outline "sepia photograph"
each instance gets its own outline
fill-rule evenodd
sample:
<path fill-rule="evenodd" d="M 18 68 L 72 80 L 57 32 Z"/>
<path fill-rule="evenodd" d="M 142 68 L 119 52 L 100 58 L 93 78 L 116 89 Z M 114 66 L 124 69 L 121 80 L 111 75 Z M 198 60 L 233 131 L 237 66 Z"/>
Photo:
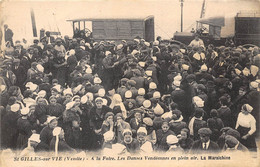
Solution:
<path fill-rule="evenodd" d="M 255 0 L 51 0 L 1 0 L 0 5 L 0 156 L 0 167 L 56 167 L 104 166 L 108 167 L 123 166 L 165 166 L 186 167 L 194 166 L 207 167 L 216 166 L 259 167 L 260 127 L 260 0 Z"/>

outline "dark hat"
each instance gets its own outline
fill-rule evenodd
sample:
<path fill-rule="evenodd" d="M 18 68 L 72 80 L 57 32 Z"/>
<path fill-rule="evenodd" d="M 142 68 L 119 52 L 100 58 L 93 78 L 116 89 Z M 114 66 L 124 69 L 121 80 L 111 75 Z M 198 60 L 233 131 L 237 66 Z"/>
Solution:
<path fill-rule="evenodd" d="M 3 61 L 3 65 L 5 65 L 12 64 L 12 60 L 10 59 L 6 59 Z"/>
<path fill-rule="evenodd" d="M 52 49 L 54 47 L 50 44 L 48 44 L 47 47 L 47 49 Z"/>
<path fill-rule="evenodd" d="M 60 38 L 56 38 L 56 42 L 62 42 L 62 39 Z"/>
<path fill-rule="evenodd" d="M 225 144 L 226 142 L 228 146 L 234 146 L 238 144 L 239 143 L 238 139 L 237 139 L 234 137 L 230 135 L 226 135 L 228 136 L 225 136 Z"/>
<path fill-rule="evenodd" d="M 135 57 L 131 54 L 128 54 L 127 57 L 127 59 L 130 59 Z"/>
<path fill-rule="evenodd" d="M 185 78 L 189 81 L 192 81 L 196 79 L 196 76 L 194 74 L 190 74 Z"/>
<path fill-rule="evenodd" d="M 214 118 L 214 117 L 218 117 L 218 111 L 216 109 L 212 109 L 210 112 L 210 116 Z"/>
<path fill-rule="evenodd" d="M 179 72 L 180 71 L 178 67 L 172 64 L 171 64 L 168 69 L 169 72 Z"/>
<path fill-rule="evenodd" d="M 154 103 L 154 105 L 157 101 L 157 99 L 152 97 L 153 98 L 150 98 L 151 103 Z"/>
<path fill-rule="evenodd" d="M 183 113 L 179 110 L 173 110 L 172 112 L 173 116 L 175 114 L 177 119 L 179 119 L 182 114 Z M 174 117 L 174 119 L 175 119 L 175 118 Z"/>
<path fill-rule="evenodd" d="M 122 78 L 121 81 L 121 83 L 125 83 L 130 79 L 126 78 Z"/>
<path fill-rule="evenodd" d="M 105 115 L 105 119 L 106 119 L 110 116 L 113 116 L 114 118 L 114 114 L 111 112 L 107 112 Z"/>
<path fill-rule="evenodd" d="M 132 86 L 135 86 L 136 85 L 136 81 L 132 80 L 128 80 L 127 83 L 128 84 Z"/>
<path fill-rule="evenodd" d="M 17 63 L 20 62 L 20 59 L 14 59 L 13 63 Z"/>
<path fill-rule="evenodd" d="M 197 89 L 204 91 L 206 90 L 206 87 L 202 84 L 198 84 Z"/>
<path fill-rule="evenodd" d="M 217 48 L 221 51 L 220 52 L 224 51 L 225 47 L 226 46 L 221 46 Z"/>
<path fill-rule="evenodd" d="M 205 111 L 201 108 L 195 108 L 195 112 L 194 116 L 197 118 L 199 118 L 203 116 L 204 112 Z"/>
<path fill-rule="evenodd" d="M 29 50 L 34 50 L 34 47 L 31 46 L 26 50 L 31 51 Z"/>
<path fill-rule="evenodd" d="M 52 82 L 53 83 L 58 83 L 58 80 L 57 79 L 53 79 Z"/>
<path fill-rule="evenodd" d="M 133 69 L 132 71 L 139 76 L 141 75 L 141 71 L 138 69 Z"/>
<path fill-rule="evenodd" d="M 230 129 L 226 131 L 226 135 L 230 135 L 236 138 L 236 139 L 240 139 L 240 134 L 237 130 L 230 128 Z"/>
<path fill-rule="evenodd" d="M 38 43 L 40 41 L 38 39 L 34 39 L 33 42 L 34 43 Z"/>
<path fill-rule="evenodd" d="M 131 67 L 134 67 L 138 64 L 134 62 L 128 65 Z"/>
<path fill-rule="evenodd" d="M 74 68 L 78 71 L 81 71 L 83 69 L 82 66 L 78 65 Z"/>
<path fill-rule="evenodd" d="M 234 57 L 238 57 L 242 54 L 240 52 L 236 51 L 234 51 L 233 54 Z"/>
<path fill-rule="evenodd" d="M 115 118 L 120 117 L 123 119 L 123 114 L 121 113 L 117 113 L 115 117 Z"/>
<path fill-rule="evenodd" d="M 228 47 L 227 46 L 224 50 L 225 53 L 230 52 L 230 48 Z"/>
<path fill-rule="evenodd" d="M 145 112 L 141 109 L 139 108 L 135 108 L 137 109 L 133 109 L 134 114 L 137 113 L 141 113 L 141 114 Z"/>
<path fill-rule="evenodd" d="M 213 133 L 212 132 L 209 128 L 202 128 L 198 130 L 198 134 L 202 135 L 203 134 L 209 136 Z"/>
<path fill-rule="evenodd" d="M 208 88 L 214 88 L 215 86 L 214 82 L 212 81 L 208 81 L 206 85 Z"/>
<path fill-rule="evenodd" d="M 82 78 L 83 78 L 84 81 L 88 81 L 86 80 L 91 81 L 92 78 L 93 80 L 93 75 L 91 74 L 84 74 Z"/>
<path fill-rule="evenodd" d="M 129 103 L 130 102 L 135 105 L 136 105 L 136 101 L 133 99 L 128 99 L 127 102 Z"/>

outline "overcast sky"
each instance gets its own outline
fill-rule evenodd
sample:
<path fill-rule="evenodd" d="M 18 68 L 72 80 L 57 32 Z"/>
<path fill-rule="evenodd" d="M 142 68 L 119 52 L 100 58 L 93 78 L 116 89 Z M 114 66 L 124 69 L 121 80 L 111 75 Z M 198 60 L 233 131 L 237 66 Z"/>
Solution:
<path fill-rule="evenodd" d="M 14 39 L 22 39 L 22 37 L 31 38 L 32 36 L 32 30 L 30 14 L 30 8 L 33 8 L 35 13 L 37 30 L 39 36 L 39 31 L 42 27 L 46 30 L 57 31 L 58 28 L 63 36 L 68 35 L 72 36 L 72 24 L 66 21 L 68 19 L 95 17 L 115 17 L 119 16 L 128 17 L 142 17 L 150 15 L 154 15 L 155 19 L 155 36 L 161 35 L 164 38 L 168 38 L 172 37 L 175 31 L 180 31 L 180 4 L 179 0 L 114 0 L 78 1 L 47 1 L 49 2 L 37 1 L 22 2 L 8 0 L 2 3 L 1 15 L 2 19 L 14 32 Z M 224 16 L 233 17 L 241 10 L 256 10 L 260 11 L 260 2 L 253 0 L 248 1 L 230 0 L 206 0 L 206 12 L 205 17 L 218 16 Z M 184 0 L 184 30 L 189 30 L 194 23 L 199 19 L 203 0 Z"/>

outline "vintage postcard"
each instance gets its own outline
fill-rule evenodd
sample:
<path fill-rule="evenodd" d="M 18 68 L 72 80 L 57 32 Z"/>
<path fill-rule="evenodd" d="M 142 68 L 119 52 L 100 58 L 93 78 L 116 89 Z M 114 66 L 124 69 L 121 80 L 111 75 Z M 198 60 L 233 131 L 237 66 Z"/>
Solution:
<path fill-rule="evenodd" d="M 62 0 L 1 0 L 0 5 L 0 86 L 0 163 L 0 167 L 89 166 L 152 166 L 180 166 L 184 167 L 197 166 L 235 166 L 250 167 L 259 166 L 260 90 L 260 1 L 256 0 Z"/>

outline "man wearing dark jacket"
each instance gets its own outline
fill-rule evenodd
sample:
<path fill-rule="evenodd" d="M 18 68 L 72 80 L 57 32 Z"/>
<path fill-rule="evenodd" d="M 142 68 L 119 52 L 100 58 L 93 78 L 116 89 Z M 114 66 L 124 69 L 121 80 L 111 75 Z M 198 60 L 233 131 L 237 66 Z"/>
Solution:
<path fill-rule="evenodd" d="M 24 83 L 26 79 L 26 72 L 28 71 L 25 71 L 24 67 L 20 65 L 20 59 L 14 59 L 13 64 L 12 71 L 15 75 L 17 79 L 17 83 L 16 81 L 15 85 L 21 87 L 19 88 L 24 88 Z"/>
<path fill-rule="evenodd" d="M 5 24 L 4 27 L 5 42 L 10 41 L 12 46 L 13 46 L 13 35 L 14 35 L 11 29 L 7 27 L 9 26 Z"/>
<path fill-rule="evenodd" d="M 217 152 L 219 151 L 219 147 L 218 144 L 210 140 L 210 136 L 212 133 L 212 131 L 208 128 L 200 128 L 198 132 L 200 136 L 200 140 L 195 141 L 192 146 L 190 152 L 193 153 L 204 153 L 213 152 Z"/>

